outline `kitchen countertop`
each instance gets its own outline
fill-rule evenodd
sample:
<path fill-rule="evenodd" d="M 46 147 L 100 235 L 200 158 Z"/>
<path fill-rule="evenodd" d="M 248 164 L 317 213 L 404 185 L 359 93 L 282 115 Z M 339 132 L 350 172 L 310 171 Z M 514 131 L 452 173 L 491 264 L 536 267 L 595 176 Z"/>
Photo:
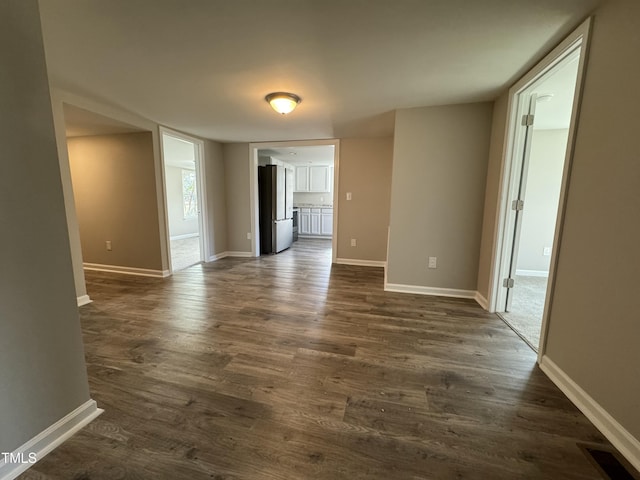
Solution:
<path fill-rule="evenodd" d="M 307 204 L 296 204 L 298 205 L 294 205 L 294 209 L 297 208 L 333 208 L 333 205 L 325 205 Z"/>

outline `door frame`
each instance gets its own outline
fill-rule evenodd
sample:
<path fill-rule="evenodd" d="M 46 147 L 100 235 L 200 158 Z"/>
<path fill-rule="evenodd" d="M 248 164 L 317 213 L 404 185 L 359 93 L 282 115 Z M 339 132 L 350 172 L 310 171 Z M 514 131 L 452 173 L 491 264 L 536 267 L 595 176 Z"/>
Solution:
<path fill-rule="evenodd" d="M 205 176 L 206 171 L 204 159 L 204 141 L 200 139 L 171 129 L 163 126 L 159 126 L 162 187 L 165 222 L 165 230 L 164 234 L 167 244 L 169 272 L 173 274 L 173 270 L 171 250 L 168 211 L 167 191 L 165 169 L 165 156 L 163 139 L 165 135 L 173 137 L 194 144 L 197 198 L 198 204 L 198 221 L 199 235 L 200 257 L 202 262 L 208 262 L 210 257 L 209 246 L 207 204 L 207 198 Z"/>
<path fill-rule="evenodd" d="M 516 83 L 509 90 L 507 125 L 504 143 L 499 195 L 498 215 L 496 217 L 496 231 L 489 289 L 489 312 L 495 312 L 505 297 L 502 282 L 506 265 L 510 256 L 509 237 L 513 235 L 513 217 L 511 213 L 511 202 L 515 197 L 518 157 L 518 153 L 522 153 L 523 145 L 524 129 L 520 128 L 519 121 L 527 90 L 578 48 L 581 49 L 565 157 L 549 274 L 537 361 L 540 362 L 545 352 L 549 318 L 552 307 L 559 252 L 561 244 L 568 187 L 571 170 L 578 116 L 580 107 L 589 47 L 589 37 L 593 17 L 589 17 L 554 49 Z"/>
<path fill-rule="evenodd" d="M 273 148 L 330 145 L 334 145 L 334 167 L 333 190 L 332 194 L 333 200 L 333 223 L 332 246 L 332 263 L 336 263 L 337 253 L 338 221 L 338 207 L 339 197 L 338 193 L 339 177 L 339 153 L 340 139 L 326 139 L 321 140 L 278 141 L 274 142 L 254 142 L 249 144 L 250 203 L 251 223 L 251 228 L 250 232 L 251 240 L 251 252 L 252 256 L 256 257 L 260 256 L 259 227 L 259 214 L 258 177 L 257 173 L 258 163 L 258 150 Z"/>

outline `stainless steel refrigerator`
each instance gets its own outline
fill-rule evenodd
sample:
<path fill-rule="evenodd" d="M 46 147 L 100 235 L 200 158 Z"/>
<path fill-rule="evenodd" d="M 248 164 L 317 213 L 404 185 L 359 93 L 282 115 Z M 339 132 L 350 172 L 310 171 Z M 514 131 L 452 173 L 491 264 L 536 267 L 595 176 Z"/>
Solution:
<path fill-rule="evenodd" d="M 258 166 L 259 204 L 260 247 L 262 254 L 278 253 L 290 247 L 293 240 L 293 188 L 294 174 L 293 170 L 277 165 Z"/>

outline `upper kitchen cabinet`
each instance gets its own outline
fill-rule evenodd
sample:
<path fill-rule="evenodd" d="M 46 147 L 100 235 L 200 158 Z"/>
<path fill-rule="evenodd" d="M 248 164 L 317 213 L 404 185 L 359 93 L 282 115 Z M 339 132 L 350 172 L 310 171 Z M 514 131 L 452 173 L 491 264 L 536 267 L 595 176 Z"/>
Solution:
<path fill-rule="evenodd" d="M 309 167 L 305 166 L 296 166 L 295 171 L 295 185 L 294 192 L 309 192 Z"/>
<path fill-rule="evenodd" d="M 333 167 L 329 166 L 296 166 L 296 173 L 295 192 L 308 192 L 327 193 L 332 191 Z"/>

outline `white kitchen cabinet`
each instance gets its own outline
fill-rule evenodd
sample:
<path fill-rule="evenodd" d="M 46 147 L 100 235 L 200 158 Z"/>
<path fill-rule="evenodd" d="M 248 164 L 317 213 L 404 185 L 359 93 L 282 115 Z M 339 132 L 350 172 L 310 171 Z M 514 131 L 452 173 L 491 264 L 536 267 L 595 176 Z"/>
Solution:
<path fill-rule="evenodd" d="M 326 166 L 310 166 L 309 169 L 309 192 L 330 192 L 330 184 L 329 180 L 330 172 L 330 167 Z"/>
<path fill-rule="evenodd" d="M 311 234 L 311 214 L 309 208 L 300 208 L 299 227 L 299 235 L 307 235 Z"/>
<path fill-rule="evenodd" d="M 329 166 L 296 166 L 295 187 L 295 192 L 331 193 L 332 189 L 333 167 Z"/>
<path fill-rule="evenodd" d="M 296 166 L 295 171 L 295 187 L 294 192 L 309 192 L 309 167 L 305 166 Z"/>
<path fill-rule="evenodd" d="M 311 232 L 312 235 L 321 235 L 321 208 L 311 208 L 310 218 Z"/>
<path fill-rule="evenodd" d="M 321 208 L 321 226 L 320 231 L 321 235 L 326 236 L 331 236 L 333 233 L 333 209 L 327 208 Z"/>
<path fill-rule="evenodd" d="M 311 237 L 317 236 L 320 237 L 331 237 L 333 234 L 333 208 L 309 207 L 301 207 L 299 211 L 299 218 L 298 231 L 299 235 Z"/>

